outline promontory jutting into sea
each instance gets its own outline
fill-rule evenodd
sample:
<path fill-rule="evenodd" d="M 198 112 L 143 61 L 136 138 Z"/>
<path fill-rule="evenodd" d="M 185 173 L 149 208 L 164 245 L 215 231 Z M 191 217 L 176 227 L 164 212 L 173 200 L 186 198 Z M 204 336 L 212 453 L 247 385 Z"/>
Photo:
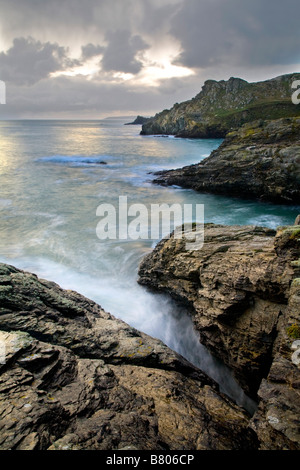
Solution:
<path fill-rule="evenodd" d="M 255 84 L 237 78 L 221 81 L 208 80 L 195 98 L 131 125 L 128 117 L 93 120 L 34 120 L 0 121 L 1 156 L 0 185 L 1 236 L 0 245 L 0 383 L 3 399 L 0 409 L 0 449 L 136 450 L 300 450 L 297 416 L 299 412 L 300 296 L 300 105 L 294 104 L 292 97 L 300 74 L 291 74 Z M 190 211 L 189 229 L 176 238 L 177 220 L 171 210 L 175 208 L 204 207 L 204 221 L 199 221 L 196 212 Z M 173 218 L 167 232 L 152 229 L 147 217 L 153 207 L 162 209 L 162 215 Z M 126 226 L 119 238 L 120 202 L 126 205 Z M 202 246 L 185 249 L 193 234 Z"/>

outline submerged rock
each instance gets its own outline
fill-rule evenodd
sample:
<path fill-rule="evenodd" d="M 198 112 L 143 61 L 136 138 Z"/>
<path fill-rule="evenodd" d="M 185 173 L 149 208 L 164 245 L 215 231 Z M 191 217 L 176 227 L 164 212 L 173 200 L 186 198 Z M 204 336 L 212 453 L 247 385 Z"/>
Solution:
<path fill-rule="evenodd" d="M 255 450 L 257 446 L 256 434 L 249 426 L 249 415 L 220 392 L 216 383 L 162 343 L 138 331 L 106 312 L 98 305 L 75 292 L 63 290 L 56 284 L 4 264 L 0 264 L 0 449 L 5 450 L 80 450 L 104 450 L 132 448 L 139 450 Z"/>
<path fill-rule="evenodd" d="M 158 172 L 153 182 L 162 185 L 175 185 L 199 191 L 236 197 L 251 198 L 278 203 L 291 204 L 300 204 L 300 118 L 287 118 L 273 121 L 258 121 L 245 125 L 238 130 L 227 134 L 226 138 L 219 148 L 213 152 L 210 156 L 197 164 L 174 170 Z"/>
<path fill-rule="evenodd" d="M 159 291 L 166 292 L 189 308 L 195 326 L 200 334 L 201 342 L 217 357 L 226 363 L 234 372 L 239 383 L 250 396 L 259 398 L 259 408 L 252 419 L 251 426 L 257 433 L 261 449 L 300 449 L 299 417 L 300 413 L 300 396 L 299 392 L 300 376 L 299 366 L 293 359 L 293 346 L 295 339 L 300 338 L 300 237 L 300 226 L 282 227 L 276 232 L 266 228 L 251 226 L 227 226 L 207 224 L 205 228 L 205 240 L 203 248 L 197 251 L 185 251 L 186 239 L 174 239 L 174 234 L 169 238 L 162 240 L 153 251 L 143 259 L 139 269 L 139 283 Z"/>
<path fill-rule="evenodd" d="M 134 121 L 129 123 L 124 124 L 126 125 L 142 125 L 148 122 L 151 118 L 148 118 L 138 115 Z"/>

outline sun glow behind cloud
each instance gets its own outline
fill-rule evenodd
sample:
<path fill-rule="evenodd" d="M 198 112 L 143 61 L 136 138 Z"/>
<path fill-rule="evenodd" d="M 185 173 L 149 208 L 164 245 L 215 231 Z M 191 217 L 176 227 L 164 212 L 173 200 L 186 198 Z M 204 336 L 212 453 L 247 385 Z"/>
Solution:
<path fill-rule="evenodd" d="M 111 82 L 131 82 L 134 84 L 145 86 L 156 87 L 160 85 L 160 81 L 164 79 L 177 78 L 190 76 L 196 73 L 191 69 L 185 67 L 173 64 L 174 56 L 173 54 L 160 55 L 156 58 L 150 55 L 145 54 L 143 58 L 141 58 L 142 68 L 140 72 L 136 74 L 119 71 L 112 72 L 109 74 L 101 69 L 101 56 L 97 56 L 90 59 L 79 65 L 66 70 L 58 71 L 51 74 L 50 77 L 54 78 L 62 76 L 73 77 L 80 76 L 84 77 L 88 80 L 99 80 L 99 77 L 105 75 L 107 80 L 109 75 Z"/>
<path fill-rule="evenodd" d="M 167 58 L 165 60 L 155 65 L 151 65 L 147 67 L 141 72 L 140 77 L 136 77 L 139 83 L 144 85 L 153 86 L 159 86 L 160 80 L 174 78 L 185 77 L 195 74 L 192 70 L 184 67 L 178 66 L 173 65 Z"/>

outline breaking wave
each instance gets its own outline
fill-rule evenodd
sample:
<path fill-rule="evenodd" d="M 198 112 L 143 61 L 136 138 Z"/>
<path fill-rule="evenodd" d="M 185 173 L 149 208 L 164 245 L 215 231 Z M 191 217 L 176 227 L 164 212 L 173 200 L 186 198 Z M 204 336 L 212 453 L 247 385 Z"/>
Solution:
<path fill-rule="evenodd" d="M 92 156 L 85 156 L 77 155 L 68 156 L 62 155 L 54 155 L 40 158 L 36 161 L 43 162 L 54 163 L 58 164 L 67 165 L 83 166 L 88 165 L 106 165 L 108 161 L 112 160 L 111 156 L 104 155 Z"/>

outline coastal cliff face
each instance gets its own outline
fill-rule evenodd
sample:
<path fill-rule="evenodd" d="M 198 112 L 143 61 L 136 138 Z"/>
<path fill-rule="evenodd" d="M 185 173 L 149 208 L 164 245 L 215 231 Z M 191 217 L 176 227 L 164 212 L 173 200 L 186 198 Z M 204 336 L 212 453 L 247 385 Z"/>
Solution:
<path fill-rule="evenodd" d="M 256 433 L 249 425 L 250 416 L 219 391 L 216 383 L 162 343 L 138 331 L 112 316 L 95 303 L 72 291 L 65 291 L 55 284 L 38 278 L 34 274 L 26 273 L 8 265 L 0 264 L 0 449 L 5 450 L 123 450 L 255 450 L 258 445 Z"/>
<path fill-rule="evenodd" d="M 152 289 L 168 293 L 188 307 L 196 328 L 200 334 L 201 341 L 213 354 L 224 362 L 233 370 L 237 380 L 250 396 L 259 398 L 259 408 L 252 419 L 251 426 L 257 433 L 261 449 L 300 449 L 299 425 L 300 399 L 299 393 L 300 373 L 299 369 L 300 337 L 300 284 L 299 280 L 300 226 L 284 227 L 275 232 L 269 229 L 250 226 L 223 226 L 207 224 L 205 228 L 205 243 L 200 251 L 185 251 L 185 239 L 174 239 L 173 235 L 159 243 L 153 252 L 144 258 L 139 269 L 139 283 Z"/>
<path fill-rule="evenodd" d="M 157 172 L 153 182 L 162 185 L 176 185 L 202 192 L 208 192 L 232 196 L 258 199 L 264 201 L 270 201 L 275 203 L 300 204 L 300 118 L 285 118 L 271 121 L 260 120 L 246 124 L 239 129 L 228 133 L 225 140 L 218 149 L 200 163 L 175 170 Z"/>
<path fill-rule="evenodd" d="M 169 110 L 165 110 L 159 113 L 142 126 L 141 135 L 167 134 L 180 137 L 201 138 L 223 138 L 229 131 L 246 123 L 259 119 L 275 119 L 300 115 L 300 108 L 292 103 L 292 82 L 300 79 L 300 73 L 281 76 L 270 80 L 254 83 L 250 83 L 239 78 L 231 78 L 227 81 L 218 81 L 210 80 L 206 81 L 200 93 L 193 99 L 179 104 L 177 103 Z"/>

